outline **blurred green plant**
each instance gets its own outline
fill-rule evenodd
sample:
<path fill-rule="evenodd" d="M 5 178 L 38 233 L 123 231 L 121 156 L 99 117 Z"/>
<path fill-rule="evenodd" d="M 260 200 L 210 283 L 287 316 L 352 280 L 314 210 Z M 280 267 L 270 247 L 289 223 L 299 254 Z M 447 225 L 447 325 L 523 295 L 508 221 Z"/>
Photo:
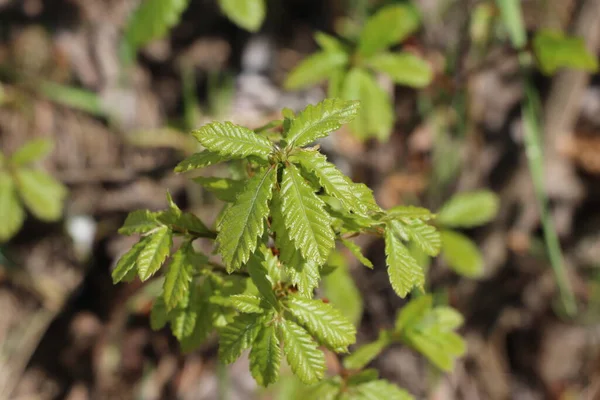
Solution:
<path fill-rule="evenodd" d="M 219 5 L 223 13 L 232 21 L 239 26 L 249 31 L 254 32 L 258 31 L 265 19 L 267 10 L 265 0 L 219 0 Z"/>
<path fill-rule="evenodd" d="M 32 165 L 52 151 L 53 143 L 45 139 L 36 139 L 27 143 L 9 156 L 0 153 L 0 222 L 0 242 L 7 241 L 19 231 L 23 224 L 26 216 L 25 207 L 36 217 L 43 221 L 55 221 L 61 218 L 63 211 L 63 202 L 67 194 L 67 189 L 58 181 L 51 176 Z"/>
<path fill-rule="evenodd" d="M 533 42 L 533 48 L 540 70 L 547 75 L 551 75 L 561 68 L 571 68 L 594 72 L 598 72 L 598 61 L 597 57 L 588 51 L 582 38 L 564 35 L 562 32 L 547 30 L 539 30 L 535 35 Z"/>
<path fill-rule="evenodd" d="M 362 108 L 360 115 L 350 123 L 349 128 L 362 140 L 374 137 L 383 141 L 388 139 L 394 124 L 394 111 L 391 96 L 377 83 L 376 74 L 381 73 L 387 75 L 395 83 L 417 88 L 425 87 L 431 82 L 433 75 L 432 69 L 427 61 L 412 53 L 405 51 L 396 52 L 388 50 L 392 46 L 397 45 L 418 29 L 420 22 L 419 14 L 413 6 L 404 4 L 384 6 L 366 21 L 357 38 L 345 38 L 341 40 L 322 32 L 317 33 L 314 38 L 322 50 L 303 60 L 287 77 L 285 87 L 291 90 L 307 87 L 328 80 L 328 96 L 339 97 L 349 100 L 361 100 Z"/>
<path fill-rule="evenodd" d="M 328 99 L 316 105 L 311 105 L 296 115 L 284 109 L 284 118 L 253 131 L 229 122 L 212 122 L 192 133 L 204 149 L 181 162 L 175 171 L 184 172 L 227 161 L 240 164 L 240 173 L 231 178 L 198 177 L 194 180 L 226 203 L 217 220 L 217 230 L 209 229 L 194 214 L 181 211 L 168 195 L 169 208 L 163 211 L 138 210 L 130 213 L 119 232 L 126 235 L 141 234 L 141 239 L 118 262 L 112 273 L 114 284 L 139 278 L 144 282 L 158 273 L 170 256 L 160 295 L 155 299 L 150 320 L 153 329 L 159 329 L 168 324 L 185 351 L 195 349 L 216 329 L 220 337 L 219 362 L 232 363 L 249 347 L 250 371 L 260 385 L 269 386 L 279 380 L 281 360 L 285 356 L 292 371 L 305 385 L 319 384 L 313 398 L 363 399 L 368 398 L 412 398 L 409 394 L 359 366 L 351 374 L 323 380 L 326 366 L 321 346 L 331 352 L 344 354 L 355 341 L 362 300 L 353 300 L 348 297 L 360 297 L 339 255 L 333 251 L 337 241 L 346 246 L 368 269 L 374 266 L 349 239 L 364 232 L 384 238 L 387 269 L 391 286 L 400 297 L 425 284 L 425 273 L 406 247 L 410 242 L 430 256 L 438 255 L 441 245 L 440 233 L 430 223 L 435 217 L 428 209 L 409 206 L 398 206 L 386 211 L 377 205 L 370 189 L 365 185 L 352 182 L 320 153 L 318 147 L 306 147 L 357 117 L 359 105 L 357 101 Z M 463 351 L 464 343 L 451 332 L 457 325 L 455 312 L 436 308 L 417 315 L 408 307 L 409 318 L 402 312 L 391 339 L 400 338 L 444 369 L 450 368 L 451 361 Z M 195 250 L 193 243 L 198 238 L 212 239 L 223 264 L 211 261 L 208 256 Z M 331 301 L 314 297 L 321 280 L 323 292 Z M 179 247 L 174 253 L 170 251 L 177 236 Z"/>

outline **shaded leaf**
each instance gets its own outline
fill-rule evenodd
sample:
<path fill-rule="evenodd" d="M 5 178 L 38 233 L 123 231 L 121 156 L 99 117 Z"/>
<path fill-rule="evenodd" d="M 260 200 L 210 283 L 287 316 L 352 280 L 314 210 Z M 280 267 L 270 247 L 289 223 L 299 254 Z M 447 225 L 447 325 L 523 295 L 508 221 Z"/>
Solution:
<path fill-rule="evenodd" d="M 188 171 L 194 169 L 199 169 L 228 160 L 230 157 L 223 156 L 219 154 L 205 150 L 201 152 L 196 153 L 189 157 L 185 159 L 176 166 L 175 172 L 179 173 Z"/>
<path fill-rule="evenodd" d="M 367 382 L 355 387 L 357 395 L 351 398 L 358 400 L 378 400 L 382 399 L 391 400 L 413 400 L 414 398 L 408 392 L 385 380 L 377 380 L 375 381 Z"/>
<path fill-rule="evenodd" d="M 315 53 L 306 58 L 289 73 L 284 85 L 287 90 L 294 90 L 310 86 L 318 83 L 330 77 L 336 71 L 348 63 L 348 56 L 346 53 L 337 51 L 325 51 Z"/>
<path fill-rule="evenodd" d="M 253 283 L 255 284 L 259 292 L 270 305 L 276 309 L 281 308 L 273 290 L 273 283 L 268 278 L 268 271 L 264 265 L 265 259 L 260 250 L 251 255 L 246 267 Z"/>
<path fill-rule="evenodd" d="M 300 112 L 292 122 L 286 137 L 288 146 L 295 146 L 300 147 L 311 143 L 320 138 L 325 137 L 331 132 L 335 131 L 345 124 L 354 119 L 358 113 L 360 105 L 359 101 L 346 101 L 339 99 L 326 99 L 315 105 L 308 105 L 305 109 Z"/>
<path fill-rule="evenodd" d="M 381 331 L 377 340 L 373 342 L 360 346 L 344 359 L 344 367 L 348 369 L 362 369 L 372 361 L 387 347 L 392 343 L 391 337 L 387 331 Z"/>
<path fill-rule="evenodd" d="M 272 196 L 272 190 L 276 180 L 277 172 L 276 168 L 270 168 L 265 171 L 257 174 L 246 182 L 246 186 L 237 198 L 236 202 L 225 212 L 217 239 L 219 251 L 229 271 L 237 269 L 246 263 L 256 248 L 258 239 L 264 232 L 264 222 L 269 213 L 268 203 Z"/>
<path fill-rule="evenodd" d="M 323 282 L 322 286 L 323 294 L 335 308 L 339 309 L 342 314 L 357 327 L 359 325 L 363 312 L 363 299 L 362 295 L 356 286 L 354 279 L 351 275 L 344 257 L 338 252 L 333 252 L 329 258 L 327 266 L 331 267 L 336 265 L 332 272 L 326 275 L 322 268 L 321 273 L 323 277 Z"/>
<path fill-rule="evenodd" d="M 262 313 L 266 310 L 262 306 L 260 297 L 249 295 L 234 295 L 229 298 L 233 307 L 238 311 L 242 313 Z"/>
<path fill-rule="evenodd" d="M 474 242 L 466 236 L 457 232 L 449 230 L 441 230 L 442 250 L 442 257 L 446 262 L 450 268 L 459 274 L 467 277 L 474 278 L 481 276 L 484 271 L 484 264 L 482 256 L 479 250 Z"/>
<path fill-rule="evenodd" d="M 123 254 L 117 263 L 111 274 L 112 276 L 113 284 L 116 284 L 124 280 L 129 275 L 132 270 L 136 272 L 136 264 L 141 252 L 151 241 L 151 237 L 148 236 L 143 238 L 134 245 L 130 250 Z"/>
<path fill-rule="evenodd" d="M 140 234 L 147 233 L 158 226 L 159 226 L 158 218 L 158 213 L 147 210 L 136 210 L 129 213 L 122 227 L 118 231 L 119 234 L 125 235 Z"/>
<path fill-rule="evenodd" d="M 226 364 L 229 364 L 235 361 L 245 349 L 249 348 L 257 336 L 261 328 L 265 322 L 264 318 L 249 314 L 240 314 L 234 318 L 232 322 L 220 330 L 219 351 L 219 360 Z"/>
<path fill-rule="evenodd" d="M 208 150 L 212 152 L 228 158 L 244 158 L 253 155 L 263 159 L 267 159 L 272 150 L 272 145 L 270 141 L 264 137 L 255 133 L 250 129 L 228 122 L 213 122 L 205 125 L 192 133 L 195 138 Z"/>
<path fill-rule="evenodd" d="M 154 300 L 150 315 L 150 323 L 151 329 L 156 331 L 162 329 L 166 325 L 169 320 L 169 316 L 163 296 L 159 296 Z"/>
<path fill-rule="evenodd" d="M 342 244 L 351 251 L 354 256 L 365 266 L 371 269 L 373 269 L 373 265 L 371 261 L 362 254 L 362 251 L 360 247 L 355 243 L 349 240 L 341 239 Z"/>
<path fill-rule="evenodd" d="M 190 289 L 194 267 L 192 254 L 194 250 L 190 241 L 186 241 L 173 256 L 169 265 L 165 278 L 163 286 L 163 294 L 166 305 L 168 309 L 172 309 L 176 307 L 180 301 Z"/>
<path fill-rule="evenodd" d="M 243 189 L 245 181 L 224 178 L 202 177 L 195 177 L 193 180 L 203 186 L 208 191 L 212 193 L 220 200 L 227 202 L 235 202 L 237 196 Z"/>
<path fill-rule="evenodd" d="M 22 225 L 25 218 L 25 213 L 18 199 L 14 182 L 10 175 L 4 171 L 0 171 L 0 242 L 8 240 L 18 232 Z"/>
<path fill-rule="evenodd" d="M 275 323 L 268 325 L 264 325 L 258 334 L 249 356 L 250 362 L 250 370 L 257 383 L 262 386 L 267 386 L 274 383 L 278 380 L 281 360 L 281 346 L 279 336 L 279 330 Z"/>

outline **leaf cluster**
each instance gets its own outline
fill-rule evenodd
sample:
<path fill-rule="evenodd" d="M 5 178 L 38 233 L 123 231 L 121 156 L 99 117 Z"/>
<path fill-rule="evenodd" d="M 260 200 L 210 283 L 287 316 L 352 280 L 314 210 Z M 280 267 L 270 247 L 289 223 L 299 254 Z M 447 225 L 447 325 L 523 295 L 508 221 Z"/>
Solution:
<path fill-rule="evenodd" d="M 63 211 L 63 202 L 67 194 L 67 190 L 64 185 L 45 172 L 32 165 L 52 151 L 53 143 L 46 139 L 36 139 L 28 142 L 8 157 L 0 153 L 0 222 L 0 242 L 6 241 L 16 234 L 23 224 L 26 216 L 25 208 L 31 212 L 35 217 L 43 221 L 55 221 L 61 218 Z"/>
<path fill-rule="evenodd" d="M 250 370 L 258 383 L 266 386 L 278 381 L 281 361 L 284 357 L 294 373 L 304 384 L 316 383 L 325 377 L 325 358 L 321 347 L 335 353 L 346 353 L 355 340 L 356 329 L 348 315 L 356 322 L 357 316 L 314 296 L 323 277 L 329 274 L 350 278 L 334 261 L 336 243 L 346 247 L 368 268 L 375 267 L 350 238 L 362 233 L 378 235 L 385 240 L 387 268 L 391 284 L 397 294 L 404 297 L 415 287 L 423 286 L 425 279 L 423 270 L 407 249 L 410 242 L 432 257 L 439 252 L 441 244 L 439 232 L 429 223 L 435 216 L 421 207 L 401 206 L 385 211 L 377 205 L 370 189 L 363 184 L 353 182 L 311 144 L 357 117 L 359 102 L 329 98 L 315 105 L 310 105 L 296 115 L 287 109 L 283 119 L 255 131 L 227 122 L 212 122 L 191 133 L 205 149 L 183 160 L 175 171 L 184 172 L 227 161 L 241 163 L 247 177 L 243 179 L 200 177 L 193 179 L 226 203 L 213 231 L 192 214 L 181 211 L 169 196 L 169 209 L 162 211 L 139 210 L 128 216 L 119 233 L 141 235 L 139 242 L 120 259 L 113 271 L 113 282 L 130 281 L 137 276 L 143 281 L 153 276 L 165 265 L 163 289 L 152 310 L 151 323 L 156 330 L 168 324 L 185 349 L 194 349 L 216 329 L 220 338 L 219 357 L 224 363 L 231 363 L 249 348 Z M 198 238 L 214 239 L 220 262 L 211 261 L 211 257 L 196 251 L 192 243 Z M 396 388 L 382 381 L 369 379 L 355 386 L 356 394 L 386 389 L 394 397 Z M 325 284 L 329 293 L 336 293 L 331 284 Z M 338 289 L 336 304 L 343 301 Z M 179 243 L 176 250 L 172 252 L 173 243 Z"/>
<path fill-rule="evenodd" d="M 351 130 L 362 139 L 374 137 L 384 141 L 390 135 L 394 120 L 393 104 L 390 95 L 377 83 L 376 74 L 381 73 L 388 76 L 395 83 L 417 88 L 425 87 L 432 81 L 433 72 L 427 61 L 408 51 L 390 51 L 390 47 L 400 43 L 417 30 L 420 24 L 420 18 L 415 8 L 406 4 L 394 4 L 382 8 L 369 18 L 357 37 L 339 39 L 321 32 L 316 34 L 315 38 L 321 50 L 305 59 L 289 75 L 285 84 L 288 89 L 300 89 L 328 79 L 328 96 L 351 100 L 360 100 L 363 106 L 362 112 L 350 125 Z"/>

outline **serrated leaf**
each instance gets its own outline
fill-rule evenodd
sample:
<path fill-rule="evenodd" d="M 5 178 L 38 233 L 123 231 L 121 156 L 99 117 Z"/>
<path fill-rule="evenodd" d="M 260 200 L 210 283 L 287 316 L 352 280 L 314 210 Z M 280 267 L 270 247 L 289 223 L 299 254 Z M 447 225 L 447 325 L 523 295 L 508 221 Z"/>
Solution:
<path fill-rule="evenodd" d="M 128 276 L 130 276 L 130 272 L 136 269 L 137 261 L 143 249 L 150 243 L 151 237 L 149 236 L 143 238 L 134 245 L 130 250 L 123 254 L 117 263 L 111 274 L 114 285 L 124 280 Z"/>
<path fill-rule="evenodd" d="M 290 237 L 305 259 L 314 261 L 319 264 L 324 263 L 334 245 L 335 236 L 331 224 L 331 217 L 325 212 L 323 201 L 316 196 L 312 189 L 304 180 L 297 168 L 293 164 L 284 168 L 280 195 L 283 218 Z"/>
<path fill-rule="evenodd" d="M 376 71 L 387 74 L 394 82 L 398 84 L 416 88 L 423 88 L 431 83 L 433 76 L 433 71 L 429 63 L 425 60 L 413 54 L 405 52 L 397 53 L 390 53 L 386 52 L 375 56 L 369 59 L 368 64 Z"/>
<path fill-rule="evenodd" d="M 352 254 L 365 266 L 371 269 L 373 269 L 373 265 L 371 261 L 362 254 L 362 251 L 360 247 L 355 243 L 349 240 L 343 239 L 341 239 L 342 244 L 351 251 Z"/>
<path fill-rule="evenodd" d="M 330 133 L 338 129 L 343 125 L 353 120 L 358 113 L 360 105 L 359 101 L 346 101 L 339 99 L 326 99 L 315 105 L 308 105 L 305 109 L 300 112 L 292 122 L 286 137 L 288 145 L 300 147 L 315 141 L 315 140 L 326 136 Z"/>
<path fill-rule="evenodd" d="M 195 284 L 197 292 L 193 305 L 196 312 L 196 319 L 194 327 L 190 335 L 187 336 L 180 340 L 180 344 L 183 351 L 186 352 L 192 351 L 200 345 L 214 329 L 213 321 L 216 313 L 214 306 L 210 304 L 209 299 L 213 293 L 212 285 L 209 279 L 205 279 L 203 283 L 200 285 Z"/>
<path fill-rule="evenodd" d="M 318 349 L 316 344 L 308 333 L 293 321 L 283 320 L 280 325 L 280 329 L 284 343 L 284 351 L 288 362 L 294 374 L 305 384 L 312 384 L 317 382 L 323 378 L 325 367 L 325 362 L 323 353 Z"/>
<path fill-rule="evenodd" d="M 543 29 L 536 32 L 533 42 L 533 49 L 542 72 L 547 75 L 551 75 L 561 68 L 572 68 L 592 72 L 598 71 L 598 60 L 595 54 L 589 51 L 586 47 L 585 40 L 581 37 L 565 36 L 563 32 L 546 30 Z"/>
<path fill-rule="evenodd" d="M 414 7 L 407 5 L 391 5 L 381 9 L 371 17 L 367 21 L 359 37 L 358 50 L 363 56 L 368 57 L 392 45 L 399 43 L 418 28 L 420 22 L 418 13 Z"/>
<path fill-rule="evenodd" d="M 12 163 L 18 166 L 24 165 L 41 159 L 51 152 L 53 150 L 54 144 L 52 140 L 43 138 L 39 138 L 27 142 L 27 143 L 18 149 L 11 155 L 10 160 Z"/>
<path fill-rule="evenodd" d="M 418 219 L 402 218 L 403 226 L 409 237 L 420 249 L 430 256 L 435 257 L 439 252 L 442 244 L 439 231 L 433 226 L 426 223 Z"/>
<path fill-rule="evenodd" d="M 262 296 L 270 305 L 276 309 L 281 308 L 273 290 L 273 283 L 268 278 L 268 272 L 266 268 L 263 264 L 265 260 L 264 256 L 260 250 L 253 254 L 252 254 L 246 266 L 248 272 L 253 282 Z"/>
<path fill-rule="evenodd" d="M 318 83 L 330 77 L 336 71 L 347 64 L 349 59 L 348 55 L 344 52 L 336 51 L 321 51 L 313 54 L 306 58 L 289 73 L 284 85 L 287 90 L 294 90 L 310 86 Z"/>
<path fill-rule="evenodd" d="M 4 171 L 0 171 L 0 242 L 6 241 L 16 234 L 21 227 L 25 218 L 25 213 L 18 199 L 14 182 L 10 175 Z"/>
<path fill-rule="evenodd" d="M 119 234 L 126 235 L 141 234 L 146 233 L 159 226 L 158 218 L 158 213 L 147 210 L 137 210 L 129 213 L 122 227 L 118 231 Z"/>
<path fill-rule="evenodd" d="M 159 296 L 154 300 L 150 315 L 150 325 L 152 330 L 156 331 L 162 329 L 166 325 L 169 320 L 169 316 L 163 296 Z"/>
<path fill-rule="evenodd" d="M 431 309 L 434 301 L 430 295 L 424 295 L 412 300 L 404 306 L 398 314 L 395 324 L 395 333 L 403 333 L 404 330 L 412 328 L 422 319 L 428 314 Z"/>
<path fill-rule="evenodd" d="M 265 310 L 262 305 L 262 301 L 260 297 L 249 295 L 234 295 L 229 298 L 233 307 L 238 311 L 244 313 L 263 313 Z"/>
<path fill-rule="evenodd" d="M 435 216 L 431 211 L 425 208 L 409 205 L 399 205 L 387 210 L 388 217 L 397 218 L 411 218 L 420 219 L 424 221 L 428 221 L 434 218 Z"/>
<path fill-rule="evenodd" d="M 392 103 L 389 94 L 383 89 L 379 85 L 371 74 L 361 68 L 353 68 L 345 77 L 342 87 L 342 98 L 349 100 L 360 100 L 362 105 L 362 109 L 357 118 L 352 121 L 349 126 L 351 130 L 363 140 L 373 136 L 383 141 L 388 139 L 392 129 L 394 121 L 394 115 Z"/>
<path fill-rule="evenodd" d="M 212 193 L 220 200 L 227 202 L 235 202 L 237 196 L 243 189 L 245 181 L 224 178 L 202 177 L 197 177 L 192 180 L 204 187 L 208 191 Z"/>
<path fill-rule="evenodd" d="M 302 297 L 312 298 L 314 290 L 319 284 L 320 275 L 319 272 L 319 266 L 313 261 L 305 261 L 302 263 L 295 263 L 286 269 L 290 277 L 291 282 L 298 288 L 298 292 Z"/>
<path fill-rule="evenodd" d="M 353 388 L 356 391 L 356 395 L 352 397 L 352 399 L 361 400 L 378 400 L 382 399 L 391 400 L 414 400 L 413 396 L 404 390 L 385 380 L 376 380 L 359 385 Z"/>
<path fill-rule="evenodd" d="M 193 307 L 188 307 L 184 308 L 177 308 L 172 311 L 172 315 L 170 319 L 170 325 L 174 336 L 180 341 L 189 336 L 193 333 L 196 322 L 198 315 L 196 311 Z"/>
<path fill-rule="evenodd" d="M 391 337 L 387 331 L 381 331 L 377 340 L 373 342 L 360 346 L 344 359 L 343 363 L 345 368 L 350 369 L 361 369 L 363 368 L 372 361 L 387 347 L 392 343 Z"/>
<path fill-rule="evenodd" d="M 368 186 L 363 183 L 356 183 L 352 182 L 352 193 L 358 200 L 369 212 L 373 213 L 377 213 L 382 212 L 382 210 L 377 203 L 374 197 L 373 192 Z"/>
<path fill-rule="evenodd" d="M 219 0 L 219 4 L 222 11 L 229 19 L 239 26 L 249 31 L 254 32 L 258 31 L 262 24 L 266 16 L 266 7 L 265 0 Z"/>
<path fill-rule="evenodd" d="M 263 136 L 259 135 L 247 128 L 228 122 L 212 122 L 196 130 L 191 134 L 208 150 L 212 152 L 228 158 L 245 158 L 249 156 L 256 156 L 266 160 L 273 149 L 270 141 Z"/>
<path fill-rule="evenodd" d="M 169 265 L 165 278 L 163 286 L 163 294 L 165 303 L 169 310 L 174 308 L 178 305 L 180 301 L 190 289 L 194 267 L 192 254 L 194 250 L 190 241 L 186 241 L 173 256 Z"/>
<path fill-rule="evenodd" d="M 168 227 L 162 226 L 144 240 L 144 247 L 139 254 L 137 261 L 138 276 L 142 282 L 147 280 L 159 270 L 169 254 L 172 243 L 172 232 Z"/>
<path fill-rule="evenodd" d="M 258 239 L 264 232 L 264 222 L 269 213 L 268 203 L 272 196 L 273 188 L 276 182 L 277 168 L 270 168 L 265 171 L 257 174 L 248 181 L 245 188 L 238 196 L 236 201 L 225 213 L 217 239 L 219 251 L 229 271 L 236 270 L 249 260 L 250 256 L 256 249 Z"/>
<path fill-rule="evenodd" d="M 410 254 L 408 250 L 395 235 L 390 225 L 397 221 L 393 221 L 386 226 L 385 235 L 385 247 L 386 261 L 388 268 L 388 273 L 392 287 L 397 294 L 401 297 L 405 297 L 414 287 L 422 287 L 425 282 L 424 272 L 415 259 Z"/>
<path fill-rule="evenodd" d="M 297 296 L 289 296 L 287 303 L 288 309 L 296 319 L 298 323 L 304 327 L 321 343 L 331 349 L 337 349 L 344 348 L 356 341 L 356 329 L 353 324 L 342 315 L 340 311 L 331 305 L 316 299 L 308 299 Z"/>
<path fill-rule="evenodd" d="M 303 150 L 293 155 L 290 159 L 293 162 L 298 162 L 302 168 L 316 176 L 320 184 L 328 194 L 338 199 L 342 205 L 347 210 L 362 213 L 366 213 L 366 207 L 352 194 L 352 182 L 333 164 L 328 162 L 326 157 L 317 151 L 311 151 Z"/>
<path fill-rule="evenodd" d="M 328 268 L 334 265 L 338 266 L 330 273 L 326 274 L 324 269 L 320 270 L 323 278 L 322 285 L 323 296 L 326 297 L 333 306 L 340 310 L 343 315 L 356 326 L 358 327 L 363 313 L 363 298 L 352 277 L 345 259 L 339 252 L 333 252 L 328 261 Z"/>
<path fill-rule="evenodd" d="M 264 325 L 260 331 L 253 345 L 249 356 L 251 373 L 259 385 L 265 387 L 278 381 L 282 354 L 281 353 L 281 346 L 279 336 L 279 330 L 275 323 L 268 325 Z"/>
<path fill-rule="evenodd" d="M 249 314 L 240 314 L 234 318 L 232 322 L 220 330 L 219 353 L 219 360 L 226 364 L 229 364 L 235 361 L 245 349 L 249 348 L 256 338 L 260 330 L 265 323 L 264 318 Z"/>
<path fill-rule="evenodd" d="M 442 257 L 451 269 L 463 276 L 471 278 L 480 277 L 484 271 L 484 263 L 482 255 L 474 242 L 466 236 L 457 232 L 449 230 L 441 230 L 442 250 Z"/>
<path fill-rule="evenodd" d="M 56 180 L 51 176 L 41 171 L 23 168 L 16 170 L 15 177 L 19 195 L 23 200 L 28 209 L 39 219 L 45 221 L 55 221 L 61 218 L 63 210 L 63 203 L 68 191 L 63 184 Z"/>
<path fill-rule="evenodd" d="M 467 228 L 482 225 L 494 219 L 498 212 L 499 208 L 499 200 L 496 194 L 487 190 L 480 190 L 476 191 L 459 193 L 455 195 L 445 203 L 437 215 L 437 222 L 442 225 L 449 227 L 462 227 Z"/>
<path fill-rule="evenodd" d="M 153 40 L 163 37 L 171 27 L 175 26 L 179 21 L 183 12 L 187 7 L 189 0 L 145 0 L 135 11 L 129 21 L 125 30 L 125 39 L 132 51 L 148 43 Z"/>
<path fill-rule="evenodd" d="M 196 153 L 189 157 L 185 159 L 177 165 L 174 171 L 178 173 L 185 172 L 194 169 L 199 169 L 228 160 L 231 157 L 226 157 L 216 153 L 205 150 L 201 152 Z"/>

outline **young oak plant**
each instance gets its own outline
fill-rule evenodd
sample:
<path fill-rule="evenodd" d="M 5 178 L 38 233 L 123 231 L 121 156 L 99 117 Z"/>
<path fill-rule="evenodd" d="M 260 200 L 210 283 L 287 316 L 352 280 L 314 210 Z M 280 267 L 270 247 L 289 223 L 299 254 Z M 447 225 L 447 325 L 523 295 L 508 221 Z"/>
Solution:
<path fill-rule="evenodd" d="M 144 282 L 157 274 L 170 256 L 170 263 L 165 268 L 162 294 L 156 300 L 151 311 L 151 326 L 157 330 L 168 323 L 185 350 L 194 349 L 216 329 L 219 336 L 219 358 L 226 363 L 234 362 L 249 347 L 250 371 L 259 384 L 265 386 L 276 383 L 284 355 L 293 373 L 308 385 L 324 379 L 325 361 L 321 346 L 335 353 L 346 353 L 356 338 L 356 328 L 336 307 L 314 296 L 321 278 L 332 270 L 326 263 L 337 242 L 345 246 L 368 268 L 374 267 L 350 238 L 362 233 L 378 235 L 385 240 L 387 270 L 392 288 L 403 298 L 414 288 L 424 286 L 424 272 L 408 250 L 407 243 L 412 242 L 428 255 L 435 256 L 441 248 L 440 235 L 429 222 L 435 216 L 426 209 L 407 206 L 385 211 L 376 204 L 372 192 L 366 185 L 353 182 L 311 144 L 357 117 L 359 102 L 327 99 L 316 105 L 310 105 L 296 115 L 288 109 L 283 112 L 284 118 L 254 131 L 228 122 L 212 122 L 192 133 L 205 149 L 182 161 L 175 170 L 179 173 L 227 161 L 242 165 L 247 177 L 243 179 L 200 177 L 194 180 L 227 204 L 217 220 L 217 231 L 207 228 L 194 214 L 181 211 L 169 196 L 169 209 L 162 211 L 141 210 L 130 213 L 119 233 L 141 234 L 139 242 L 120 258 L 112 274 L 114 282 L 130 281 L 137 276 Z M 195 250 L 193 243 L 198 238 L 214 239 L 221 262 L 212 261 L 210 257 Z M 401 390 L 384 382 L 388 390 Z M 178 249 L 170 251 L 176 241 Z"/>
<path fill-rule="evenodd" d="M 315 39 L 321 50 L 302 61 L 290 74 L 285 83 L 286 88 L 294 90 L 307 87 L 328 79 L 328 96 L 339 97 L 349 100 L 360 100 L 363 109 L 360 115 L 350 123 L 350 128 L 360 139 L 376 138 L 386 141 L 391 132 L 394 121 L 393 103 L 389 94 L 377 83 L 376 74 L 380 73 L 388 76 L 395 83 L 417 88 L 425 87 L 432 81 L 433 73 L 428 62 L 416 55 L 407 51 L 390 51 L 390 47 L 400 43 L 418 29 L 420 22 L 418 14 L 414 7 L 404 4 L 396 4 L 383 7 L 367 20 L 357 38 L 346 38 L 342 40 L 321 32 L 315 34 Z"/>

